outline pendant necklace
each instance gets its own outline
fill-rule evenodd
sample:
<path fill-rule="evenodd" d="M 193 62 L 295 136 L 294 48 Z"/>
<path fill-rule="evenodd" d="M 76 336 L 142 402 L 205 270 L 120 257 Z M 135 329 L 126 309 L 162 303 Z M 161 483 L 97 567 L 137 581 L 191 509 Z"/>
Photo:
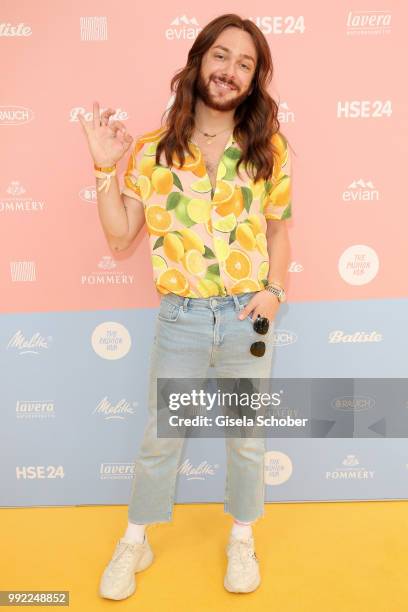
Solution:
<path fill-rule="evenodd" d="M 216 137 L 218 135 L 225 132 L 226 131 L 231 129 L 231 127 L 229 127 L 216 134 L 211 134 L 201 131 L 196 125 L 196 129 L 207 138 L 206 143 L 206 144 L 210 144 L 209 145 L 213 143 L 213 141 L 212 139 Z"/>

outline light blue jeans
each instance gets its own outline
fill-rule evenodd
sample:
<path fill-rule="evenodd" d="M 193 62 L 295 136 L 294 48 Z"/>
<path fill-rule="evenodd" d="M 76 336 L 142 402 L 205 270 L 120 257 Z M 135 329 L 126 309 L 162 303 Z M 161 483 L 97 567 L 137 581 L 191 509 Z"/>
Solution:
<path fill-rule="evenodd" d="M 256 293 L 252 292 L 222 297 L 200 298 L 185 298 L 172 293 L 162 295 L 156 322 L 155 335 L 150 356 L 150 364 L 148 398 L 148 420 L 135 465 L 128 515 L 129 522 L 143 524 L 172 521 L 177 472 L 186 438 L 161 438 L 157 436 L 157 378 L 206 378 L 209 366 L 215 367 L 214 377 L 241 378 L 269 378 L 271 374 L 273 320 L 266 335 L 260 335 L 253 328 L 252 313 L 242 320 L 238 319 L 238 314 Z M 264 515 L 264 465 L 265 439 L 261 437 L 235 438 L 225 436 L 227 460 L 224 511 L 243 522 L 253 521 Z M 250 344 L 261 339 L 266 343 L 265 355 L 259 357 L 250 354 Z"/>

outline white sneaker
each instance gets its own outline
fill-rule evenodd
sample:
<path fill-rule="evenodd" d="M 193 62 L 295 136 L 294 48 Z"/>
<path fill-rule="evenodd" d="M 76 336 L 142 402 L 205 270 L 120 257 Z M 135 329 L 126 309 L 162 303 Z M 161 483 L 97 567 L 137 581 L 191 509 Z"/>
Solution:
<path fill-rule="evenodd" d="M 125 542 L 122 537 L 117 544 L 111 560 L 104 571 L 100 582 L 99 591 L 100 596 L 105 598 L 117 600 L 125 599 L 133 594 L 136 589 L 136 583 L 134 574 L 147 568 L 152 563 L 154 556 L 145 533 L 145 539 L 143 543 L 133 543 Z"/>
<path fill-rule="evenodd" d="M 239 539 L 231 535 L 226 550 L 228 558 L 228 565 L 224 581 L 224 587 L 231 592 L 241 592 L 245 593 L 253 591 L 258 587 L 261 581 L 259 569 L 259 563 L 254 550 L 254 540 L 253 535 L 246 539 Z"/>

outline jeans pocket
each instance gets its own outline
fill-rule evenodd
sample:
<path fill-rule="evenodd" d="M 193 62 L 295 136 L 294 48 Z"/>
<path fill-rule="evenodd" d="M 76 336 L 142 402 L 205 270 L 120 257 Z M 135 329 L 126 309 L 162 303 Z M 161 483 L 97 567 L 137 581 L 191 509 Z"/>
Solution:
<path fill-rule="evenodd" d="M 177 321 L 181 310 L 181 306 L 172 303 L 164 299 L 162 299 L 159 307 L 158 316 L 159 319 L 164 321 L 173 322 Z"/>

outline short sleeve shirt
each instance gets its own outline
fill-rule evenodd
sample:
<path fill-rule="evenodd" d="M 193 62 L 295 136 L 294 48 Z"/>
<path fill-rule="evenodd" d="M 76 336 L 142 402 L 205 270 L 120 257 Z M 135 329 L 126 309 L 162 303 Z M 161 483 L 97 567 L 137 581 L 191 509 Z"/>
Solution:
<path fill-rule="evenodd" d="M 192 156 L 186 151 L 185 164 L 181 168 L 177 156 L 173 156 L 173 166 L 169 169 L 162 150 L 159 166 L 155 162 L 156 146 L 167 128 L 163 127 L 136 138 L 128 162 L 121 193 L 139 200 L 143 203 L 148 234 L 154 283 L 159 293 L 166 294 L 170 292 L 185 297 L 198 298 L 246 293 L 262 290 L 267 282 L 269 263 L 266 234 L 267 219 L 282 220 L 292 217 L 291 200 L 291 156 L 287 140 L 279 131 L 271 139 L 278 153 L 274 158 L 274 169 L 271 179 L 254 182 L 246 172 L 244 162 L 239 166 L 240 178 L 235 169 L 241 152 L 240 147 L 231 134 L 220 160 L 216 177 L 216 188 L 213 192 L 202 153 L 198 145 L 190 141 Z"/>

